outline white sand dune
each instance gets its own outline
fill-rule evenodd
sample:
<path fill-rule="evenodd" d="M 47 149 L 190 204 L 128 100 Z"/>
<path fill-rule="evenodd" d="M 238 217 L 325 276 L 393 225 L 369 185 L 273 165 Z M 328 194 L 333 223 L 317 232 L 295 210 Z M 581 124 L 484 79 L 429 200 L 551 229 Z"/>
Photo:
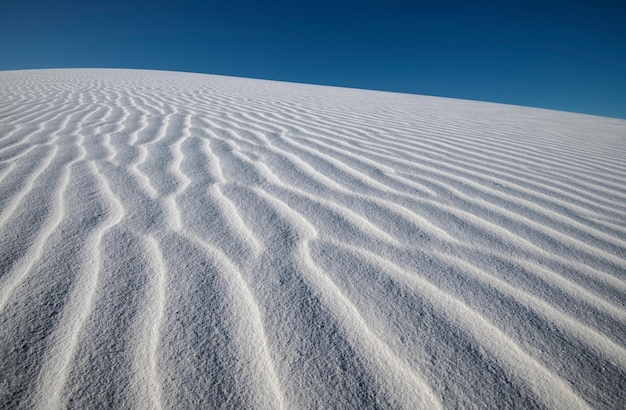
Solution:
<path fill-rule="evenodd" d="M 626 121 L 530 108 L 419 96 L 171 72 L 93 69 L 0 72 L 0 408 L 357 408 L 626 408 Z"/>

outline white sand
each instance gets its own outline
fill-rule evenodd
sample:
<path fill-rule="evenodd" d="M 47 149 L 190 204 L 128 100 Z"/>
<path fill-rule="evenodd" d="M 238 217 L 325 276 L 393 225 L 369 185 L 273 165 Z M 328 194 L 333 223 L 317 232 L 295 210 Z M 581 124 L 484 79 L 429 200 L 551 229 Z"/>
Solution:
<path fill-rule="evenodd" d="M 521 107 L 438 98 L 192 74 L 133 70 L 39 70 L 0 72 L 0 408 L 388 408 L 626 408 L 626 121 Z"/>

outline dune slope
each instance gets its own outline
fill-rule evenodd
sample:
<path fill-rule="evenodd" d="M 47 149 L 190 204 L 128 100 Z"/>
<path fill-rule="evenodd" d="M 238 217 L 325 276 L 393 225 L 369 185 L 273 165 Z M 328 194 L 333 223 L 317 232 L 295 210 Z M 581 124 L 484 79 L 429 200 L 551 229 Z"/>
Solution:
<path fill-rule="evenodd" d="M 0 72 L 0 408 L 511 408 L 624 408 L 626 404 L 626 121 L 520 107 L 419 96 L 181 73 L 104 69 Z"/>

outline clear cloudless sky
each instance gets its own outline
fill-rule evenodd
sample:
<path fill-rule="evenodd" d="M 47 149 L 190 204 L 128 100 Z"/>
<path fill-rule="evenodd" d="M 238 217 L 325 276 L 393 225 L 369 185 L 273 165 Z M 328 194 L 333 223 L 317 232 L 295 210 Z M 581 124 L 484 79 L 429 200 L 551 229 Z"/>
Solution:
<path fill-rule="evenodd" d="M 518 0 L 514 2 L 502 1 L 340 1 L 271 1 L 103 0 L 0 0 L 0 70 L 43 68 L 106 67 L 162 69 L 363 88 L 499 102 L 626 118 L 626 2 L 607 0 L 585 1 Z"/>

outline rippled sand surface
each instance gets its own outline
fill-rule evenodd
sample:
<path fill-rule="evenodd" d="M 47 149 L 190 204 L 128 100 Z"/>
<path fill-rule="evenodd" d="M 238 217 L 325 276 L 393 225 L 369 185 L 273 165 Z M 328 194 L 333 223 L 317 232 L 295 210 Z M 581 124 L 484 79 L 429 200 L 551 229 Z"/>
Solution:
<path fill-rule="evenodd" d="M 286 408 L 604 408 L 623 409 L 626 405 L 626 121 L 512 106 L 420 96 L 172 72 L 92 69 L 0 72 L 0 408 Z"/>

